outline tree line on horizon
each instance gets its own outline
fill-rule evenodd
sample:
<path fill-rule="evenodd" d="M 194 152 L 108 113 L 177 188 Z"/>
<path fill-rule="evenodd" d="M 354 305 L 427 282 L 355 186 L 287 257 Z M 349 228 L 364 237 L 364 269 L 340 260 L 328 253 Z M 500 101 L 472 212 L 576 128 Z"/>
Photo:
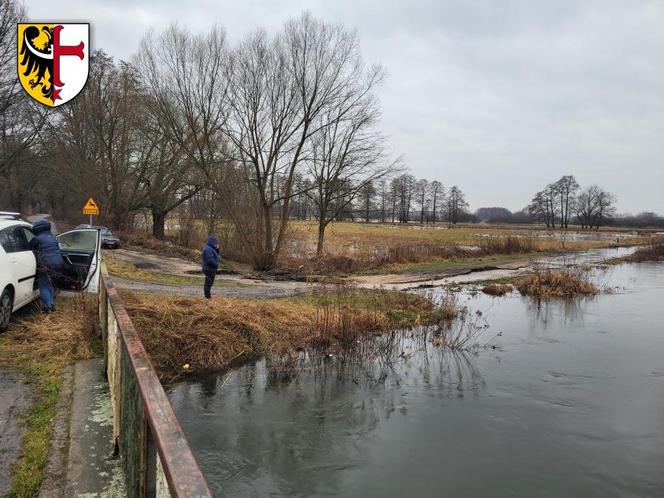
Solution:
<path fill-rule="evenodd" d="M 50 110 L 31 100 L 21 88 L 15 74 L 16 22 L 26 18 L 25 9 L 14 0 L 0 0 L 0 183 L 0 204 L 3 209 L 51 213 L 68 220 L 80 219 L 81 205 L 91 195 L 102 205 L 102 222 L 118 229 L 132 229 L 147 212 L 154 237 L 164 238 L 166 221 L 177 212 L 182 236 L 188 236 L 198 220 L 205 220 L 207 233 L 223 233 L 224 242 L 252 263 L 256 269 L 271 269 L 287 244 L 289 220 L 296 218 L 318 220 L 318 254 L 324 250 L 326 228 L 335 220 L 457 224 L 473 220 L 465 195 L 457 186 L 447 188 L 438 180 L 417 179 L 404 166 L 401 158 L 390 155 L 387 137 L 378 131 L 381 108 L 376 92 L 385 77 L 382 67 L 363 62 L 357 33 L 340 25 L 323 22 L 306 13 L 287 21 L 275 35 L 257 29 L 232 45 L 218 26 L 198 35 L 174 25 L 162 31 L 146 33 L 131 61 L 116 61 L 100 49 L 91 54 L 89 77 L 85 90 L 67 105 Z M 533 219 L 541 221 L 539 212 L 532 211 Z M 610 206 L 603 211 L 603 219 L 610 215 Z"/>
<path fill-rule="evenodd" d="M 496 223 L 540 223 L 549 228 L 569 228 L 570 224 L 580 225 L 582 229 L 598 229 L 603 225 L 630 227 L 664 227 L 664 217 L 652 212 L 643 212 L 636 215 L 626 214 L 618 215 L 614 206 L 618 197 L 595 184 L 582 188 L 573 175 L 564 175 L 557 181 L 549 184 L 542 190 L 536 193 L 527 207 L 514 213 L 503 207 L 478 208 L 474 214 L 477 221 Z"/>

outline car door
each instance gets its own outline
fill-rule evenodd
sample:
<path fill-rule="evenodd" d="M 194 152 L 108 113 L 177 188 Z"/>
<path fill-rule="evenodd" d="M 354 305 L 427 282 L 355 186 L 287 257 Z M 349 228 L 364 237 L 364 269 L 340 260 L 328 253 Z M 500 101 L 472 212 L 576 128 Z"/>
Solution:
<path fill-rule="evenodd" d="M 95 293 L 99 291 L 101 263 L 101 237 L 98 229 L 75 229 L 61 234 L 57 236 L 61 252 L 67 264 L 67 282 L 74 282 L 73 290 Z"/>
<path fill-rule="evenodd" d="M 11 266 L 11 271 L 16 286 L 15 297 L 15 306 L 20 306 L 28 301 L 32 300 L 34 296 L 34 285 L 36 269 L 36 260 L 33 253 L 29 247 L 29 241 L 33 236 L 29 229 L 21 225 L 5 228 L 3 231 L 4 240 L 8 242 L 6 250 Z"/>

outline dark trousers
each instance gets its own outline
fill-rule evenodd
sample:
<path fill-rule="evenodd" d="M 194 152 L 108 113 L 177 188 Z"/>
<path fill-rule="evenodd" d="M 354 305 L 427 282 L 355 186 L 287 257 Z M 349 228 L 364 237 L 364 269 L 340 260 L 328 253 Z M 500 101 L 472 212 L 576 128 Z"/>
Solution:
<path fill-rule="evenodd" d="M 214 283 L 216 275 L 216 271 L 205 271 L 205 273 L 204 294 L 206 298 L 210 298 L 211 296 L 211 289 Z"/>
<path fill-rule="evenodd" d="M 53 307 L 55 297 L 55 293 L 50 279 L 48 275 L 42 275 L 37 278 L 38 286 L 40 294 L 40 298 L 42 305 L 43 311 L 51 311 Z"/>

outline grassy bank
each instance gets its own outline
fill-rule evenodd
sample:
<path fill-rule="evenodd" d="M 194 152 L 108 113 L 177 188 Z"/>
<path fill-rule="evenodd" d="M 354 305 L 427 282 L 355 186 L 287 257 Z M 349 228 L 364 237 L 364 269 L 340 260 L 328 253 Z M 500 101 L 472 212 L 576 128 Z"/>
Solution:
<path fill-rule="evenodd" d="M 244 300 L 219 297 L 209 301 L 201 298 L 159 296 L 123 292 L 122 297 L 158 373 L 163 380 L 172 380 L 188 372 L 201 372 L 224 369 L 261 356 L 277 358 L 298 351 L 335 352 L 353 345 L 363 336 L 375 335 L 390 330 L 450 322 L 459 311 L 453 300 L 436 303 L 424 296 L 392 291 L 339 288 L 331 292 L 321 292 L 303 297 L 276 300 Z"/>
<path fill-rule="evenodd" d="M 58 310 L 47 315 L 36 312 L 25 311 L 6 333 L 0 335 L 0 362 L 3 366 L 23 372 L 33 384 L 35 401 L 27 413 L 22 414 L 26 430 L 20 457 L 12 470 L 12 495 L 21 498 L 30 498 L 37 496 L 42 479 L 52 430 L 51 422 L 54 416 L 60 389 L 63 368 L 77 360 L 93 358 L 94 334 L 96 327 L 97 299 L 80 296 L 75 299 L 58 299 Z"/>

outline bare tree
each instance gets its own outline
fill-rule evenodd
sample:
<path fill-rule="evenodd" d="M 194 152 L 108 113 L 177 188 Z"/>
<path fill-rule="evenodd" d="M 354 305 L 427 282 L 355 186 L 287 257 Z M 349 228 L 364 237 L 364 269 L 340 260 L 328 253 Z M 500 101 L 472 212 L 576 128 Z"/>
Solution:
<path fill-rule="evenodd" d="M 226 117 L 227 80 L 224 73 L 228 58 L 224 31 L 215 26 L 206 34 L 194 35 L 187 31 L 173 25 L 160 34 L 149 32 L 141 42 L 135 60 L 136 65 L 141 68 L 141 78 L 147 111 L 167 142 L 177 146 L 180 155 L 178 164 L 194 167 L 201 173 L 200 181 L 207 189 L 215 192 L 214 198 L 220 202 L 225 212 L 233 221 L 239 236 L 248 247 L 251 242 L 251 224 L 246 222 L 250 211 L 250 202 L 241 210 L 232 209 L 235 201 L 228 194 L 238 195 L 245 190 L 244 186 L 232 184 L 243 181 L 244 177 L 235 166 L 230 164 L 225 150 L 222 130 Z M 185 187 L 185 196 L 193 191 Z"/>
<path fill-rule="evenodd" d="M 143 206 L 150 210 L 152 217 L 152 232 L 154 237 L 163 239 L 166 218 L 170 213 L 198 193 L 202 187 L 202 180 L 198 171 L 189 157 L 185 155 L 177 143 L 157 119 L 152 115 L 148 115 L 140 127 L 140 135 L 137 146 L 138 174 L 144 196 Z"/>
<path fill-rule="evenodd" d="M 315 124 L 318 131 L 311 139 L 311 145 L 307 164 L 314 186 L 310 195 L 318 210 L 318 236 L 317 255 L 323 254 L 325 230 L 331 221 L 339 218 L 340 213 L 348 208 L 357 196 L 361 196 L 364 201 L 365 208 L 370 205 L 375 192 L 374 181 L 384 178 L 394 170 L 397 163 L 388 161 L 385 154 L 385 137 L 378 133 L 374 129 L 379 113 L 378 103 L 373 94 L 373 89 L 378 81 L 376 73 L 370 73 L 366 81 L 360 83 L 355 89 L 356 95 L 354 108 L 349 109 L 345 107 L 331 109 L 325 112 Z"/>
<path fill-rule="evenodd" d="M 356 34 L 343 28 L 318 21 L 307 13 L 298 18 L 287 22 L 281 35 L 271 38 L 262 30 L 254 33 L 232 51 L 227 70 L 228 91 L 226 123 L 222 130 L 229 146 L 230 158 L 247 166 L 251 174 L 251 184 L 254 188 L 259 207 L 255 224 L 256 237 L 252 246 L 255 268 L 268 269 L 275 265 L 285 237 L 291 199 L 295 195 L 294 180 L 298 167 L 306 158 L 307 143 L 324 128 L 341 119 L 350 119 L 364 95 L 358 91 L 364 79 L 378 79 L 379 71 L 366 71 L 360 57 L 358 40 Z M 324 119 L 324 115 L 331 115 L 334 119 Z"/>
<path fill-rule="evenodd" d="M 394 202 L 395 208 L 398 207 L 398 218 L 400 223 L 408 223 L 410 218 L 410 212 L 416 181 L 415 176 L 405 173 L 400 175 L 392 180 L 392 185 L 394 192 Z"/>
<path fill-rule="evenodd" d="M 465 214 L 468 208 L 468 204 L 465 198 L 465 194 L 456 186 L 453 186 L 450 190 L 447 197 L 447 205 L 446 207 L 448 223 L 449 227 L 456 225 L 461 215 Z"/>
<path fill-rule="evenodd" d="M 429 185 L 429 189 L 432 203 L 432 221 L 435 226 L 437 218 L 437 210 L 440 205 L 439 201 L 444 201 L 445 194 L 445 190 L 442 183 L 439 181 L 435 180 Z"/>
<path fill-rule="evenodd" d="M 364 187 L 360 189 L 359 193 L 359 197 L 364 214 L 365 223 L 369 223 L 371 219 L 371 212 L 373 208 L 373 202 L 376 195 L 377 191 L 372 181 L 364 183 Z"/>
<path fill-rule="evenodd" d="M 397 204 L 398 195 L 399 191 L 399 182 L 400 184 L 399 178 L 394 178 L 390 181 L 389 194 L 389 198 L 391 205 L 391 211 L 390 209 L 391 217 L 391 223 L 394 224 L 396 220 Z"/>
<path fill-rule="evenodd" d="M 56 156 L 66 163 L 65 168 L 71 170 L 72 186 L 76 186 L 82 204 L 86 195 L 93 195 L 101 202 L 103 218 L 116 228 L 126 228 L 130 221 L 130 214 L 143 205 L 144 197 L 141 188 L 141 177 L 142 157 L 137 152 L 139 148 L 139 126 L 144 117 L 136 69 L 126 63 L 115 64 L 112 58 L 97 50 L 91 59 L 89 79 L 86 87 L 76 99 L 60 109 L 56 118 L 48 123 L 48 139 L 57 149 Z"/>
<path fill-rule="evenodd" d="M 595 226 L 598 230 L 600 225 L 608 219 L 615 215 L 615 203 L 616 199 L 615 195 L 605 191 L 596 185 L 591 185 L 583 190 L 578 196 L 575 208 L 575 212 L 583 229 L 591 229 Z"/>
<path fill-rule="evenodd" d="M 580 186 L 573 175 L 565 175 L 558 180 L 552 187 L 553 192 L 557 194 L 559 200 L 560 228 L 568 228 L 570 217 L 573 212 L 576 192 L 579 190 Z"/>
<path fill-rule="evenodd" d="M 0 0 L 0 179 L 5 175 L 18 175 L 18 164 L 26 160 L 21 155 L 29 156 L 35 152 L 28 150 L 34 143 L 48 115 L 42 106 L 34 102 L 22 89 L 16 74 L 17 23 L 25 17 L 25 10 L 22 5 L 12 0 Z"/>
<path fill-rule="evenodd" d="M 537 221 L 544 222 L 548 228 L 556 228 L 556 217 L 559 211 L 558 194 L 557 188 L 552 183 L 543 190 L 537 193 L 533 198 L 527 209 L 530 215 Z"/>
<path fill-rule="evenodd" d="M 380 199 L 380 222 L 385 223 L 387 216 L 387 207 L 389 203 L 389 189 L 388 182 L 386 178 L 382 178 L 379 182 L 378 190 L 378 194 Z"/>
<path fill-rule="evenodd" d="M 418 202 L 420 207 L 420 224 L 424 224 L 425 212 L 427 209 L 427 200 L 428 188 L 429 184 L 426 179 L 421 179 L 416 182 L 415 187 L 415 192 L 418 198 Z"/>

